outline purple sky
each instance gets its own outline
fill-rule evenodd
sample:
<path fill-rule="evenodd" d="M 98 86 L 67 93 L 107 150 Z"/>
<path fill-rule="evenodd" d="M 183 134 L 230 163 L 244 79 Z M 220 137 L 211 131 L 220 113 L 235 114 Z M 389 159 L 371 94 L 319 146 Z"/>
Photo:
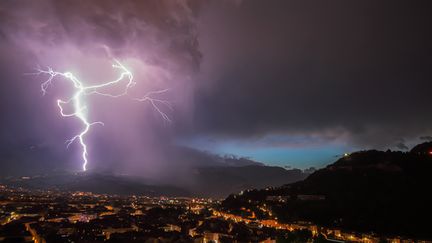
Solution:
<path fill-rule="evenodd" d="M 116 99 L 88 96 L 88 118 L 93 121 L 100 120 L 106 124 L 102 127 L 93 127 L 87 138 L 89 146 L 90 169 L 153 176 L 168 170 L 180 172 L 201 163 L 216 163 L 227 153 L 273 165 L 300 167 L 322 166 L 335 160 L 335 156 L 358 149 L 373 148 L 404 149 L 432 134 L 430 106 L 432 102 L 431 87 L 431 17 L 425 2 L 404 3 L 365 1 L 358 2 L 344 1 L 325 2 L 321 1 L 160 1 L 1 1 L 0 6 L 0 63 L 1 91 L 0 163 L 5 174 L 23 170 L 80 170 L 80 147 L 75 144 L 66 150 L 64 142 L 80 130 L 82 125 L 77 119 L 60 117 L 55 99 L 70 95 L 70 87 L 59 79 L 43 97 L 39 85 L 48 77 L 41 75 L 26 75 L 36 68 L 49 66 L 58 71 L 70 71 L 87 84 L 110 80 L 119 75 L 111 67 L 113 57 L 118 59 L 133 72 L 137 84 L 129 97 Z M 147 91 L 170 88 L 162 97 L 173 104 L 174 111 L 166 110 L 173 122 L 167 125 L 150 105 L 133 101 L 130 97 L 138 97 Z"/>

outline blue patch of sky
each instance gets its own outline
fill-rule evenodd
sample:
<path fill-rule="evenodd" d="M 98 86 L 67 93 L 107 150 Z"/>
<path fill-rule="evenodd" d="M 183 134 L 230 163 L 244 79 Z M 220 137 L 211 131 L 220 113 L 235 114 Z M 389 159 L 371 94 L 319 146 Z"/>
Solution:
<path fill-rule="evenodd" d="M 254 140 L 212 139 L 203 137 L 184 140 L 178 142 L 182 145 L 217 154 L 223 155 L 227 154 L 250 158 L 268 165 L 298 168 L 303 169 L 311 167 L 321 168 L 337 160 L 343 154 L 347 152 L 352 152 L 354 148 L 340 142 L 326 140 L 318 137 L 296 136 L 288 136 L 278 135 L 276 136 L 268 136 Z"/>

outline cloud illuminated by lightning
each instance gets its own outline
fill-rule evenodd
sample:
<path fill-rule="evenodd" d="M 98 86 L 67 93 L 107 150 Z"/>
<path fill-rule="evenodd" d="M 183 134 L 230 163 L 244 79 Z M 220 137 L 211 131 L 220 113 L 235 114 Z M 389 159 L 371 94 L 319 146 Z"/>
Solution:
<path fill-rule="evenodd" d="M 133 79 L 133 74 L 123 65 L 119 61 L 115 60 L 115 64 L 111 65 L 115 69 L 121 70 L 118 78 L 114 80 L 96 85 L 92 85 L 86 86 L 76 77 L 70 72 L 57 72 L 50 68 L 46 70 L 37 69 L 37 74 L 46 74 L 50 76 L 46 81 L 41 84 L 41 89 L 44 96 L 55 77 L 60 77 L 72 83 L 73 86 L 76 91 L 73 95 L 65 100 L 59 99 L 57 101 L 57 107 L 58 105 L 62 117 L 76 117 L 83 123 L 84 127 L 79 134 L 66 141 L 67 147 L 74 142 L 78 140 L 80 145 L 82 148 L 82 154 L 81 154 L 83 162 L 82 167 L 83 171 L 87 171 L 88 157 L 87 145 L 84 138 L 92 126 L 96 124 L 104 125 L 105 124 L 99 121 L 93 122 L 88 121 L 85 112 L 88 109 L 82 96 L 91 95 L 98 95 L 115 98 L 127 95 L 130 88 L 132 88 L 136 83 Z M 134 98 L 134 100 L 142 102 L 148 101 L 157 113 L 167 122 L 171 122 L 171 121 L 167 114 L 163 112 L 160 106 L 165 106 L 170 109 L 172 109 L 171 105 L 168 101 L 156 98 L 154 96 L 167 92 L 168 88 L 163 90 L 153 91 L 149 92 L 140 98 Z M 99 91 L 103 88 L 120 84 L 121 82 L 126 82 L 124 90 L 117 94 L 106 93 Z M 63 105 L 73 103 L 73 113 L 64 113 Z"/>

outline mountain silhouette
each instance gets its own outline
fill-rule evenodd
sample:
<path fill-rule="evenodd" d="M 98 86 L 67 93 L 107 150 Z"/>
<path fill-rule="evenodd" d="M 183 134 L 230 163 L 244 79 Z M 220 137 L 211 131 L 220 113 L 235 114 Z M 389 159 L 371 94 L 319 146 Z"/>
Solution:
<path fill-rule="evenodd" d="M 432 156 L 429 152 L 431 147 L 431 143 L 425 143 L 417 146 L 410 152 L 399 152 L 370 150 L 353 153 L 343 157 L 325 168 L 318 170 L 302 181 L 274 188 L 269 188 L 265 190 L 254 190 L 246 192 L 241 195 L 231 195 L 222 203 L 226 210 L 237 212 L 240 207 L 254 208 L 258 205 L 265 203 L 270 206 L 280 220 L 285 222 L 302 221 L 310 221 L 324 226 L 339 227 L 350 230 L 369 232 L 377 232 L 388 235 L 399 234 L 406 236 L 420 238 L 432 238 L 432 234 L 428 223 L 432 217 L 432 200 L 430 196 L 432 164 Z M 283 202 L 276 202 L 268 201 L 269 195 L 287 199 Z"/>

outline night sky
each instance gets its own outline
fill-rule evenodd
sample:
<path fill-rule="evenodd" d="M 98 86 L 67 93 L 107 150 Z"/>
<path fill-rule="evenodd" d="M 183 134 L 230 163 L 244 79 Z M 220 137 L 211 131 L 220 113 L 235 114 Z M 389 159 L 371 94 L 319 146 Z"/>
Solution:
<path fill-rule="evenodd" d="M 89 121 L 104 121 L 105 126 L 93 127 L 88 135 L 90 170 L 156 175 L 168 170 L 181 170 L 198 163 L 211 163 L 229 155 L 248 158 L 265 164 L 299 168 L 324 167 L 345 152 L 374 148 L 406 151 L 419 141 L 432 139 L 432 18 L 430 1 L 257 1 L 225 0 L 203 1 L 128 1 L 102 0 L 92 1 L 0 1 L 0 164 L 1 174 L 11 174 L 58 170 L 78 171 L 81 167 L 80 147 L 74 144 L 67 150 L 64 141 L 72 137 L 83 127 L 75 118 L 61 118 L 55 100 L 70 94 L 71 88 L 65 81 L 57 80 L 43 97 L 39 85 L 49 77 L 33 74 L 36 68 L 50 67 L 61 72 L 70 71 L 89 84 L 114 79 L 118 73 L 110 67 L 115 57 L 133 72 L 137 84 L 130 96 L 117 99 L 94 96 L 87 96 Z M 171 102 L 173 110 L 163 108 L 173 122 L 165 122 L 149 104 L 137 102 L 132 99 L 148 92 L 162 89 L 170 89 L 160 97 Z"/>

